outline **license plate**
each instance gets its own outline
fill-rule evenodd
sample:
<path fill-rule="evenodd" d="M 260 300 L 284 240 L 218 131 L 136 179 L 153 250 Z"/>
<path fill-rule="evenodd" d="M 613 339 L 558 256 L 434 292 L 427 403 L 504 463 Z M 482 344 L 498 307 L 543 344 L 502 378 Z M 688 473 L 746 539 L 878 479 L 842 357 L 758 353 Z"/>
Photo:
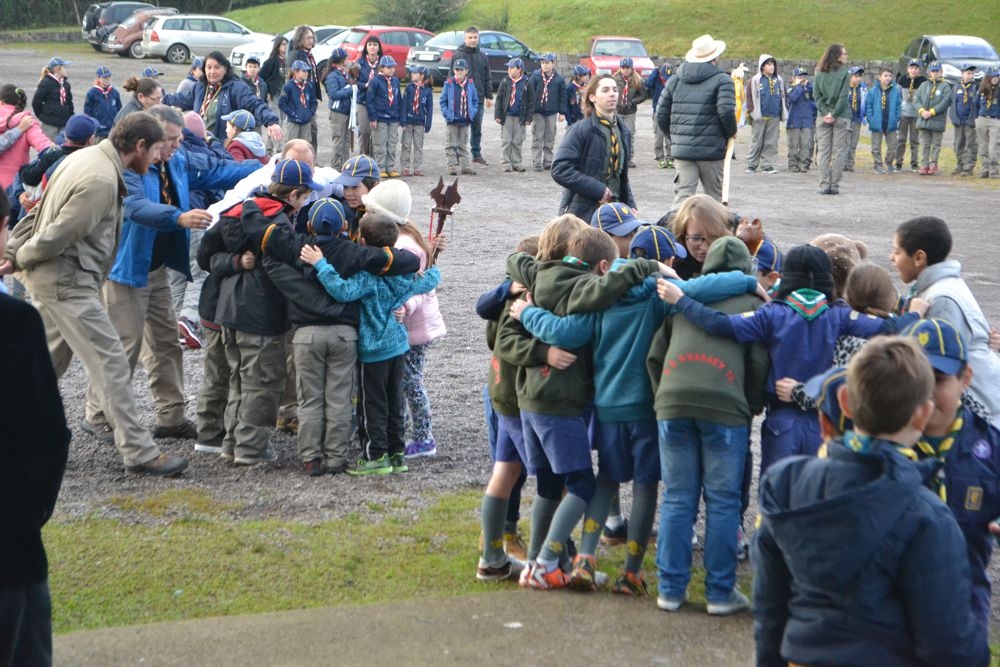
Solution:
<path fill-rule="evenodd" d="M 439 59 L 438 54 L 428 53 L 421 53 L 417 54 L 417 61 L 434 61 Z"/>
<path fill-rule="evenodd" d="M 243 59 L 243 55 L 241 54 L 234 54 L 232 60 L 232 65 L 239 65 L 241 64 Z"/>

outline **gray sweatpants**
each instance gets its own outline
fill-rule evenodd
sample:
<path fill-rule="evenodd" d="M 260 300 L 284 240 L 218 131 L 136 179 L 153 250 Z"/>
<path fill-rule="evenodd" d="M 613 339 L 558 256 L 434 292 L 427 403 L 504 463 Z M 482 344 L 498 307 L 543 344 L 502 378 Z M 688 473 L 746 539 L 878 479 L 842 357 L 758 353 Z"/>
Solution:
<path fill-rule="evenodd" d="M 506 168 L 522 165 L 522 148 L 526 133 L 524 125 L 519 116 L 508 116 L 504 120 L 501 130 L 501 165 Z"/>
<path fill-rule="evenodd" d="M 331 164 L 334 168 L 339 170 L 343 165 L 351 156 L 351 139 L 352 131 L 348 128 L 349 120 L 349 116 L 345 114 L 335 111 L 330 111 L 330 120 L 332 135 L 332 153 Z"/>
<path fill-rule="evenodd" d="M 196 423 L 199 442 L 208 442 L 223 437 L 227 431 L 224 419 L 229 393 L 230 377 L 221 330 L 216 330 L 203 326 L 203 336 L 206 344 L 202 351 L 203 361 L 203 376 L 197 399 L 196 416 Z"/>
<path fill-rule="evenodd" d="M 932 164 L 936 165 L 938 161 L 944 132 L 942 131 L 934 131 L 923 129 L 919 129 L 919 142 L 921 150 L 920 167 L 928 167 Z"/>
<path fill-rule="evenodd" d="M 230 375 L 230 385 L 225 417 L 227 432 L 223 442 L 223 453 L 253 458 L 263 455 L 268 446 L 270 433 L 274 429 L 286 371 L 284 335 L 272 336 L 255 335 L 224 327 L 223 339 Z"/>
<path fill-rule="evenodd" d="M 891 131 L 886 133 L 878 132 L 872 132 L 871 139 L 871 151 L 874 168 L 885 168 L 892 165 L 897 148 L 897 133 Z M 882 148 L 883 138 L 886 146 L 884 158 L 883 161 Z"/>
<path fill-rule="evenodd" d="M 423 159 L 423 146 L 425 134 L 424 126 L 419 124 L 403 125 L 401 132 L 401 154 L 400 162 L 404 170 L 409 169 L 418 170 L 422 167 Z"/>
<path fill-rule="evenodd" d="M 558 114 L 545 115 L 538 113 L 533 116 L 532 131 L 532 159 L 535 167 L 550 167 L 553 159 L 554 146 L 557 129 Z"/>
<path fill-rule="evenodd" d="M 845 155 L 844 164 L 844 169 L 853 170 L 855 164 L 857 147 L 860 139 L 860 134 L 862 127 L 862 123 L 852 121 L 850 137 Z"/>
<path fill-rule="evenodd" d="M 397 146 L 399 142 L 399 123 L 379 120 L 372 131 L 371 142 L 373 151 L 372 156 L 383 172 L 398 172 L 397 157 Z"/>
<path fill-rule="evenodd" d="M 348 453 L 352 431 L 353 397 L 357 364 L 357 350 L 358 332 L 356 328 L 345 325 L 303 326 L 296 330 L 293 343 L 298 377 L 297 383 L 299 427 L 297 437 L 297 446 L 300 459 L 305 462 L 322 458 L 327 467 L 342 466 L 348 464 Z"/>
<path fill-rule="evenodd" d="M 813 147 L 812 142 L 813 128 L 786 128 L 786 140 L 788 148 L 788 168 L 792 171 L 804 171 L 808 169 L 811 161 Z"/>
<path fill-rule="evenodd" d="M 975 168 L 978 150 L 976 128 L 973 126 L 962 125 L 954 127 L 955 134 L 954 143 L 954 149 L 956 156 L 957 168 L 964 172 L 971 174 Z"/>
<path fill-rule="evenodd" d="M 675 159 L 676 174 L 674 179 L 675 193 L 672 209 L 676 211 L 684 200 L 696 194 L 699 181 L 705 193 L 721 203 L 722 196 L 722 187 L 724 160 L 712 161 L 691 161 Z"/>
<path fill-rule="evenodd" d="M 977 139 L 981 169 L 981 173 L 986 173 L 994 177 L 1000 177 L 1000 119 L 981 117 L 977 120 Z"/>
<path fill-rule="evenodd" d="M 779 137 L 779 130 L 781 122 L 780 118 L 773 117 L 753 120 L 751 140 L 751 145 L 747 158 L 747 167 L 755 169 L 760 166 L 773 168 L 778 158 L 778 153 L 777 149 Z"/>
<path fill-rule="evenodd" d="M 448 124 L 446 131 L 446 146 L 445 150 L 448 167 L 454 169 L 467 169 L 471 167 L 469 147 L 470 131 L 470 125 L 462 125 Z"/>
<path fill-rule="evenodd" d="M 902 167 L 907 143 L 909 141 L 911 155 L 910 160 L 910 165 L 914 168 L 918 165 L 919 159 L 919 148 L 918 131 L 916 127 L 917 117 L 901 117 L 897 134 L 897 145 L 895 159 L 897 166 Z"/>

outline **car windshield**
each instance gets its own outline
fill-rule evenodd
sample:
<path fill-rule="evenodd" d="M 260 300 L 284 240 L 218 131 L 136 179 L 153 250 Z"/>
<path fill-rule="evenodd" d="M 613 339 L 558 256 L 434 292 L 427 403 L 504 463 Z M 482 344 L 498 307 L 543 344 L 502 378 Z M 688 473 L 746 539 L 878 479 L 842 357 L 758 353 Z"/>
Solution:
<path fill-rule="evenodd" d="M 648 55 L 642 43 L 636 40 L 599 40 L 595 42 L 593 51 L 594 55 L 628 56 L 635 57 L 645 57 Z"/>
<path fill-rule="evenodd" d="M 367 34 L 367 31 L 360 31 L 348 30 L 343 33 L 342 40 L 340 35 L 336 35 L 338 41 L 332 41 L 328 43 L 338 43 L 358 45 L 362 42 Z"/>
<path fill-rule="evenodd" d="M 437 35 L 425 42 L 424 46 L 432 47 L 451 48 L 455 48 L 464 42 L 464 33 L 455 31 L 443 33 Z"/>
<path fill-rule="evenodd" d="M 321 43 L 327 45 L 342 44 L 347 33 L 351 31 L 348 29 L 340 29 L 335 31 L 328 35 Z"/>
<path fill-rule="evenodd" d="M 940 58 L 947 59 L 961 59 L 965 58 L 995 60 L 999 58 L 996 53 L 987 42 L 976 40 L 977 41 L 944 43 L 938 45 L 938 53 Z"/>

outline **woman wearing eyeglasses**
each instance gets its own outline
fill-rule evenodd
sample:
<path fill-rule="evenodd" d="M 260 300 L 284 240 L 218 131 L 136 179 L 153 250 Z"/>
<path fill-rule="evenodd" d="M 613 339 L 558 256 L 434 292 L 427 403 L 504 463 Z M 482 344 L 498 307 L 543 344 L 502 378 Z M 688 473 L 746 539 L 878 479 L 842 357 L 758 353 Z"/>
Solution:
<path fill-rule="evenodd" d="M 123 118 L 133 112 L 147 110 L 153 106 L 162 102 L 164 93 L 160 84 L 155 78 L 141 78 L 133 76 L 127 79 L 122 86 L 124 90 L 133 93 L 132 98 L 124 105 L 115 118 L 116 125 Z"/>
<path fill-rule="evenodd" d="M 711 197 L 703 194 L 697 194 L 684 200 L 673 220 L 672 230 L 679 243 L 684 245 L 688 252 L 687 259 L 676 258 L 673 267 L 682 279 L 687 279 L 701 275 L 703 263 L 712 243 L 719 238 L 733 235 L 731 224 L 731 212 Z"/>

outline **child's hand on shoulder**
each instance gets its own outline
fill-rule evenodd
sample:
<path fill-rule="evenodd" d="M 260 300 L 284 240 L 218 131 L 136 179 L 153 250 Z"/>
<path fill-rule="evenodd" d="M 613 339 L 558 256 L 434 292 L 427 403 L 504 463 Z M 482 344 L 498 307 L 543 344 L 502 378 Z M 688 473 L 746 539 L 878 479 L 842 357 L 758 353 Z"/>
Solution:
<path fill-rule="evenodd" d="M 658 262 L 659 268 L 659 273 L 666 278 L 675 279 L 679 279 L 679 276 L 673 268 L 669 266 L 662 262 Z"/>
<path fill-rule="evenodd" d="M 676 304 L 684 294 L 680 288 L 673 284 L 662 278 L 657 279 L 657 293 L 662 300 L 672 305 Z"/>
<path fill-rule="evenodd" d="M 786 378 L 788 377 L 779 379 L 775 383 L 775 392 L 780 401 L 787 402 L 793 402 L 793 391 L 798 384 L 798 381 L 793 378 Z"/>
<path fill-rule="evenodd" d="M 922 319 L 929 308 L 930 304 L 928 301 L 919 297 L 912 297 L 909 302 L 908 307 L 908 312 L 919 314 Z"/>
<path fill-rule="evenodd" d="M 316 246 L 307 244 L 302 247 L 300 254 L 300 258 L 303 262 L 314 266 L 323 256 L 322 252 Z"/>
<path fill-rule="evenodd" d="M 576 355 L 553 346 L 548 349 L 546 356 L 546 362 L 548 366 L 555 368 L 559 370 L 564 370 L 574 363 L 577 358 Z"/>
<path fill-rule="evenodd" d="M 510 316 L 514 319 L 520 321 L 520 314 L 528 307 L 534 305 L 533 299 L 530 292 L 525 292 L 524 299 L 517 300 L 512 303 L 509 312 Z"/>

